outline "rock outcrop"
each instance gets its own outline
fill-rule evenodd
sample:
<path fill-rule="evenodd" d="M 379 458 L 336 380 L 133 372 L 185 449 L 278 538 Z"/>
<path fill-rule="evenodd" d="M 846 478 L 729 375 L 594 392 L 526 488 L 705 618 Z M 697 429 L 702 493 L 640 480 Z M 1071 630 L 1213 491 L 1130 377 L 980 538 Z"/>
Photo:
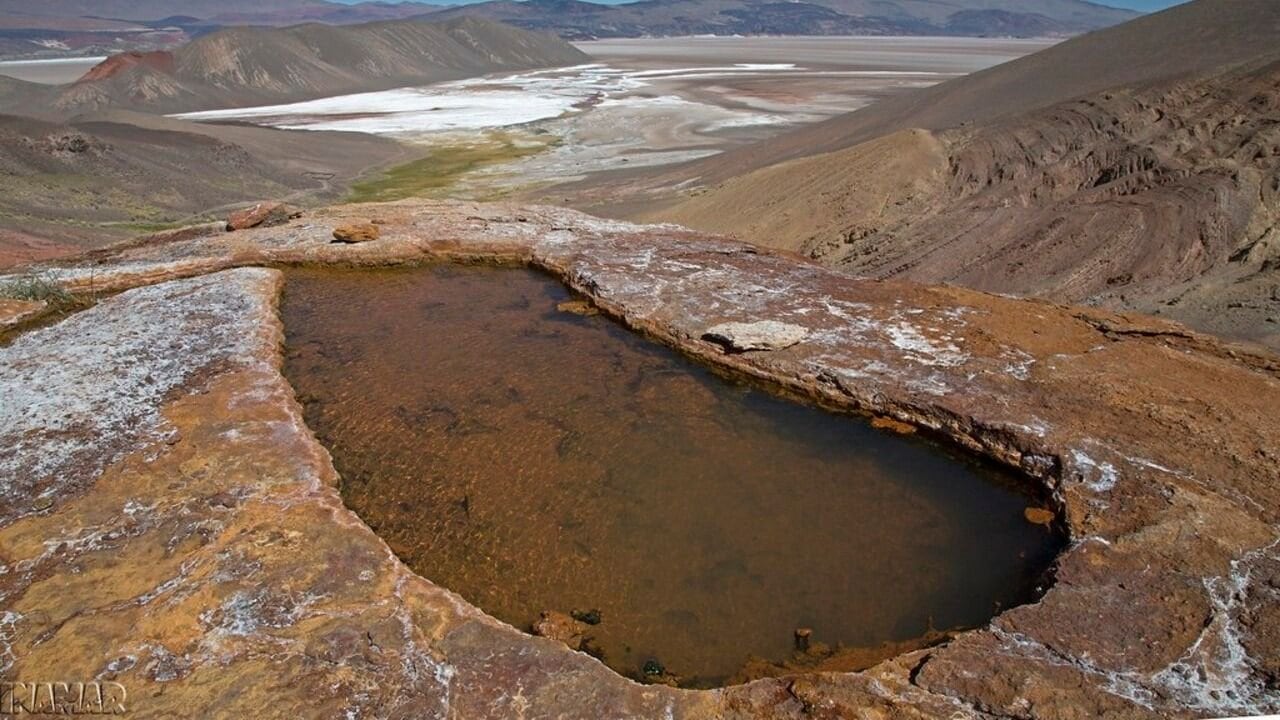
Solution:
<path fill-rule="evenodd" d="M 230 232 L 249 229 L 255 227 L 268 227 L 282 224 L 301 216 L 300 212 L 280 202 L 264 201 L 230 214 L 226 222 L 226 230 Z"/>
<path fill-rule="evenodd" d="M 1273 582 L 1280 570 L 1280 359 L 1266 351 L 1224 343 L 1156 319 L 907 283 L 856 280 L 813 264 L 683 229 L 605 221 L 555 208 L 407 203 L 377 207 L 384 237 L 376 244 L 332 244 L 333 228 L 368 215 L 368 206 L 321 211 L 289 226 L 244 231 L 234 248 L 209 237 L 130 247 L 40 269 L 69 288 L 125 291 L 0 349 L 0 522 L 0 674 L 9 679 L 94 678 L 123 684 L 139 716 L 275 713 L 288 716 L 797 718 L 804 717 L 1194 717 L 1280 711 L 1280 596 Z M 341 502 L 330 457 L 309 432 L 280 369 L 279 273 L 260 267 L 283 263 L 378 265 L 450 260 L 524 263 L 548 270 L 622 323 L 714 364 L 847 409 L 869 412 L 926 429 L 1012 467 L 1052 490 L 1072 542 L 1059 561 L 1056 581 L 1038 603 L 1002 612 L 986 627 L 862 671 L 763 680 L 715 691 L 683 691 L 626 681 L 586 655 L 501 624 L 405 567 Z M 730 354 L 701 336 L 707 327 L 763 318 L 805 327 L 808 335 L 784 350 Z"/>
<path fill-rule="evenodd" d="M 719 324 L 709 328 L 703 334 L 703 338 L 722 345 L 727 349 L 736 352 L 781 350 L 796 345 L 808 335 L 809 330 L 804 326 L 770 320 L 759 320 L 752 322 L 736 322 Z"/>

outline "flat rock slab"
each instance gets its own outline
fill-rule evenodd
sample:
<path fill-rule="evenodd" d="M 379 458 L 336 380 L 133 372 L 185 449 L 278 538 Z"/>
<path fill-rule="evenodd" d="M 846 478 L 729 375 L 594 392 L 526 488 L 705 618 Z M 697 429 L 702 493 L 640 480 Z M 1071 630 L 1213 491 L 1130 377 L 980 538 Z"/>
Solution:
<path fill-rule="evenodd" d="M 708 328 L 703 335 L 704 339 L 723 345 L 730 350 L 739 352 L 780 350 L 799 344 L 809 333 L 808 327 L 769 320 L 749 322 L 739 322 L 723 323 Z"/>
<path fill-rule="evenodd" d="M 556 208 L 430 202 L 322 210 L 291 226 L 124 248 L 38 269 L 74 289 L 127 290 L 55 325 L 22 335 L 0 355 L 0 665 L 4 679 L 109 680 L 125 685 L 134 716 L 422 717 L 427 718 L 1198 717 L 1280 712 L 1280 418 L 1280 361 L 1265 351 L 1222 343 L 1160 320 L 912 284 L 855 280 L 802 261 L 674 227 L 619 224 Z M 310 433 L 280 371 L 281 328 L 274 309 L 281 276 L 260 266 L 284 263 L 383 265 L 445 260 L 521 262 L 553 273 L 607 315 L 689 354 L 836 405 L 927 428 L 1052 488 L 1072 540 L 1042 601 L 1010 610 L 943 646 L 907 655 L 864 672 L 769 680 L 712 692 L 635 685 L 584 654 L 510 628 L 409 570 L 341 503 L 330 458 Z M 708 327 L 765 320 L 808 328 L 798 343 L 768 352 L 729 353 L 703 336 Z M 333 228 L 373 216 L 385 220 L 378 243 L 331 245 Z"/>

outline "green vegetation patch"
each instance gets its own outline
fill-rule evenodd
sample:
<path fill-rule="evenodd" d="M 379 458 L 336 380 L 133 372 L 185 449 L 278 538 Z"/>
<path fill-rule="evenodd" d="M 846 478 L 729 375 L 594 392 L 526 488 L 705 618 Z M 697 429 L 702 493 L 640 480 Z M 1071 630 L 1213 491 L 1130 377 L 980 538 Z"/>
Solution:
<path fill-rule="evenodd" d="M 49 310 L 56 311 L 70 311 L 85 307 L 90 301 L 69 291 L 56 281 L 42 275 L 30 274 L 0 282 L 0 298 L 45 302 Z"/>
<path fill-rule="evenodd" d="M 446 197 L 457 181 L 469 173 L 482 168 L 521 159 L 541 152 L 558 144 L 559 139 L 546 135 L 515 135 L 504 132 L 491 132 L 479 141 L 438 145 L 432 146 L 425 157 L 387 170 L 378 177 L 354 184 L 348 200 L 352 202 L 385 202 L 417 197 Z"/>

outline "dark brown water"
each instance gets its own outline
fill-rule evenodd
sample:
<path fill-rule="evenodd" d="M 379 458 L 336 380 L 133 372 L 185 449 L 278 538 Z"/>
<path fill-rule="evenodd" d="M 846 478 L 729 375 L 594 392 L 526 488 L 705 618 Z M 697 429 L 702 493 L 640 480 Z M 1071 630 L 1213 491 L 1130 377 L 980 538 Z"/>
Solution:
<path fill-rule="evenodd" d="M 633 677 L 652 658 L 693 685 L 720 683 L 740 669 L 749 655 L 783 660 L 792 650 L 794 629 L 808 626 L 823 643 L 862 647 L 919 637 L 929 629 L 980 625 L 1001 608 L 1030 600 L 1061 539 L 1024 519 L 1024 508 L 1037 504 L 1005 476 L 926 441 L 881 433 L 862 421 L 784 400 L 747 384 L 735 384 L 606 320 L 557 311 L 568 292 L 552 279 L 525 270 L 437 267 L 378 271 L 289 270 L 282 310 L 288 341 L 287 373 L 305 406 L 307 421 L 334 456 L 347 502 L 415 570 L 513 625 L 526 628 L 544 610 L 600 609 L 603 622 L 590 629 L 608 664 Z"/>

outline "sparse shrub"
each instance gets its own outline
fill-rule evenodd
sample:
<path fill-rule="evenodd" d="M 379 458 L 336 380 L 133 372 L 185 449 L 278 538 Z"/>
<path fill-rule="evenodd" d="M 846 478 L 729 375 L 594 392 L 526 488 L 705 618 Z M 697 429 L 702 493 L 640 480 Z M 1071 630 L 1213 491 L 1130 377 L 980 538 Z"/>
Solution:
<path fill-rule="evenodd" d="M 31 274 L 0 281 L 0 298 L 45 302 L 50 309 L 65 310 L 77 308 L 85 304 L 83 300 L 54 280 L 42 275 Z"/>

